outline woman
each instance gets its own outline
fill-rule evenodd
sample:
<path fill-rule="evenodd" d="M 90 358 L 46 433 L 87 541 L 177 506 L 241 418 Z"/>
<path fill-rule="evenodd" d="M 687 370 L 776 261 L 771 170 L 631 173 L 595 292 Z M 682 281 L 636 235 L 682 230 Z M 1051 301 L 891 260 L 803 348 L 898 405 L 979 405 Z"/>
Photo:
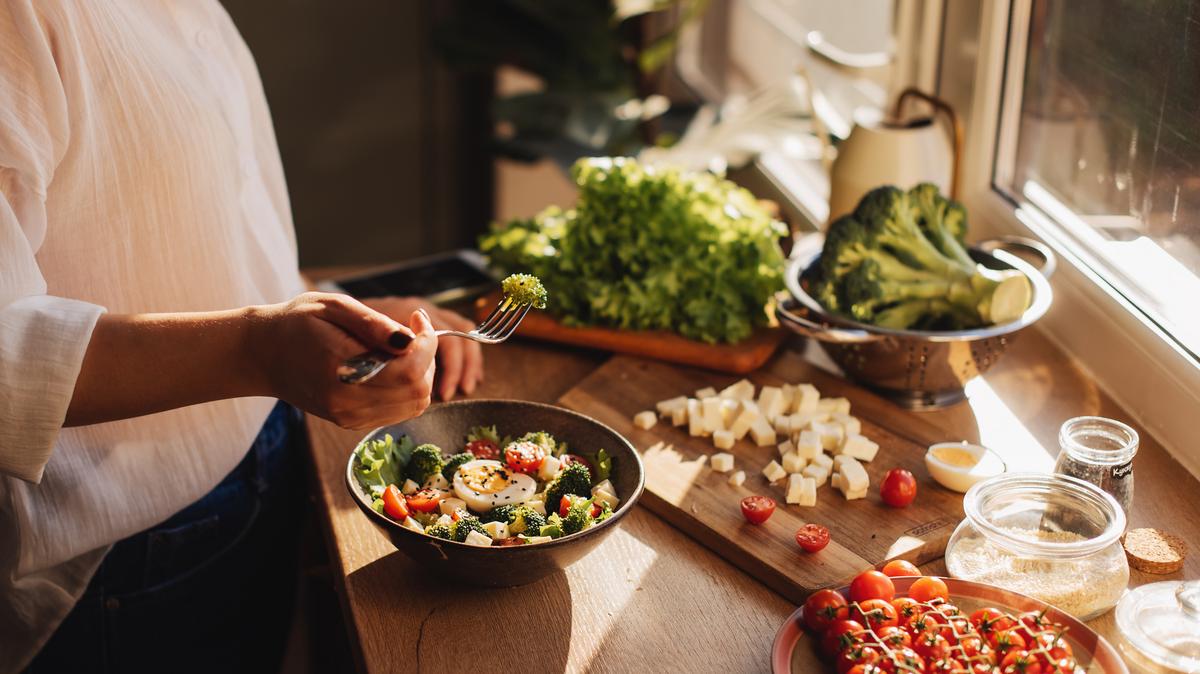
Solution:
<path fill-rule="evenodd" d="M 478 347 L 454 340 L 438 345 L 434 325 L 469 326 L 464 319 L 412 300 L 388 299 L 365 304 L 340 296 L 303 292 L 284 181 L 265 100 L 251 56 L 217 0 L 0 0 L 0 671 L 272 671 L 289 619 L 301 485 L 296 472 L 301 428 L 294 406 L 350 427 L 364 428 L 419 415 L 430 401 L 437 352 L 442 368 L 440 395 L 471 391 L 483 375 Z M 401 354 L 379 377 L 361 386 L 340 385 L 334 375 L 337 362 L 369 347 Z M 391 347 L 400 334 L 415 337 L 402 351 Z"/>

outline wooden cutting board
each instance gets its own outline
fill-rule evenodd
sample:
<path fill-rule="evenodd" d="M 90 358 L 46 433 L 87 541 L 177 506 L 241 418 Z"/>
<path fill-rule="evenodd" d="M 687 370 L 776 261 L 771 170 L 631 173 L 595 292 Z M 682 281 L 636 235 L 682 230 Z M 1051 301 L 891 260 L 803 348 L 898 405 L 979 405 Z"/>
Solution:
<path fill-rule="evenodd" d="M 738 379 L 628 356 L 616 356 L 564 395 L 559 402 L 613 427 L 641 450 L 646 470 L 646 487 L 641 503 L 794 602 L 801 603 L 815 589 L 846 583 L 860 571 L 900 557 L 919 564 L 942 556 L 949 536 L 963 517 L 961 495 L 938 486 L 924 469 L 923 456 L 929 441 L 944 439 L 930 422 L 819 370 L 791 351 L 785 351 L 748 377 L 755 385 L 812 382 L 824 397 L 846 396 L 852 403 L 851 413 L 862 420 L 863 434 L 881 445 L 875 460 L 865 465 L 872 483 L 866 499 L 847 501 L 827 483 L 818 489 L 818 504 L 810 508 L 784 504 L 784 482 L 771 486 L 760 470 L 779 455 L 776 446 L 757 447 L 747 438 L 730 450 L 736 456 L 735 469 L 746 470 L 747 480 L 740 488 L 729 485 L 728 474 L 713 472 L 699 457 L 717 452 L 709 438 L 693 438 L 664 419 L 648 431 L 632 426 L 633 414 L 652 409 L 657 401 L 688 394 L 707 385 L 720 389 Z M 892 509 L 881 502 L 878 488 L 886 471 L 897 466 L 910 470 L 919 482 L 917 498 L 908 508 Z M 740 513 L 739 500 L 754 493 L 774 497 L 780 506 L 763 526 L 748 525 Z M 833 540 L 821 553 L 803 553 L 793 539 L 797 530 L 808 521 L 828 526 Z M 904 428 L 908 437 L 886 429 Z M 672 447 L 651 450 L 659 441 Z"/>
<path fill-rule="evenodd" d="M 749 338 L 735 344 L 710 344 L 685 338 L 673 333 L 662 331 L 638 331 L 596 327 L 566 327 L 548 314 L 532 310 L 521 323 L 516 334 L 520 336 L 627 354 L 736 374 L 748 373 L 762 366 L 773 355 L 788 333 L 778 327 L 757 329 Z M 479 321 L 487 316 L 499 300 L 499 294 L 491 294 L 476 301 L 476 311 Z"/>

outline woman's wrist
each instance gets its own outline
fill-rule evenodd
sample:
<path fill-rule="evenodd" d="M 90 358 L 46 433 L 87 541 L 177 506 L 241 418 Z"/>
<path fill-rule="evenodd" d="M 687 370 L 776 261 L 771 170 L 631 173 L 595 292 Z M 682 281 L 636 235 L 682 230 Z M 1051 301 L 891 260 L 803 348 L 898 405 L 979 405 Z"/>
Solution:
<path fill-rule="evenodd" d="M 238 315 L 235 353 L 237 354 L 235 370 L 231 375 L 241 381 L 242 396 L 256 396 L 279 397 L 274 375 L 274 357 L 283 346 L 279 336 L 278 324 L 281 314 L 276 307 L 269 305 L 254 305 L 235 310 Z"/>

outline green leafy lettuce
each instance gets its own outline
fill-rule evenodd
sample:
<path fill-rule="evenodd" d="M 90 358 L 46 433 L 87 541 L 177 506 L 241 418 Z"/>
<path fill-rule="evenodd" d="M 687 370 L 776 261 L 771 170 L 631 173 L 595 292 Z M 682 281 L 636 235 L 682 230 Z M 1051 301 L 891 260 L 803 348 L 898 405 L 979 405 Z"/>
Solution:
<path fill-rule="evenodd" d="M 361 442 L 355 451 L 357 459 L 354 469 L 354 473 L 360 485 L 372 496 L 379 497 L 389 483 L 399 485 L 404 482 L 404 469 L 411 457 L 415 444 L 409 437 L 403 435 L 398 442 L 388 433 L 383 438 Z"/>
<path fill-rule="evenodd" d="M 480 248 L 501 271 L 525 271 L 540 278 L 555 300 L 551 309 L 567 325 L 598 325 L 640 330 L 667 330 L 710 343 L 740 341 L 769 320 L 769 306 L 775 292 L 781 289 L 784 260 L 778 241 L 787 231 L 749 192 L 714 174 L 645 166 L 630 158 L 584 158 L 571 169 L 580 194 L 573 210 L 551 206 L 532 218 L 496 224 L 479 240 Z"/>

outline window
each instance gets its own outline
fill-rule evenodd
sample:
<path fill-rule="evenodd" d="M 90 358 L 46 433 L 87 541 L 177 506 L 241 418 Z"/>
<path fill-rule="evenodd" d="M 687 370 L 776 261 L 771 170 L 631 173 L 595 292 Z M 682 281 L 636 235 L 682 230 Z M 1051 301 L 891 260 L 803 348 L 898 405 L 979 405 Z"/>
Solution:
<path fill-rule="evenodd" d="M 1087 255 L 1094 270 L 1196 358 L 1200 351 L 1200 167 L 1200 52 L 1189 40 L 1200 28 L 1200 1 L 1160 2 L 1033 0 L 1029 4 L 1022 68 L 1010 70 L 1004 111 L 998 141 L 994 185 L 1014 201 L 1038 209 L 1058 226 L 1061 237 Z M 1010 49 L 1019 48 L 1019 40 L 1012 40 Z"/>

